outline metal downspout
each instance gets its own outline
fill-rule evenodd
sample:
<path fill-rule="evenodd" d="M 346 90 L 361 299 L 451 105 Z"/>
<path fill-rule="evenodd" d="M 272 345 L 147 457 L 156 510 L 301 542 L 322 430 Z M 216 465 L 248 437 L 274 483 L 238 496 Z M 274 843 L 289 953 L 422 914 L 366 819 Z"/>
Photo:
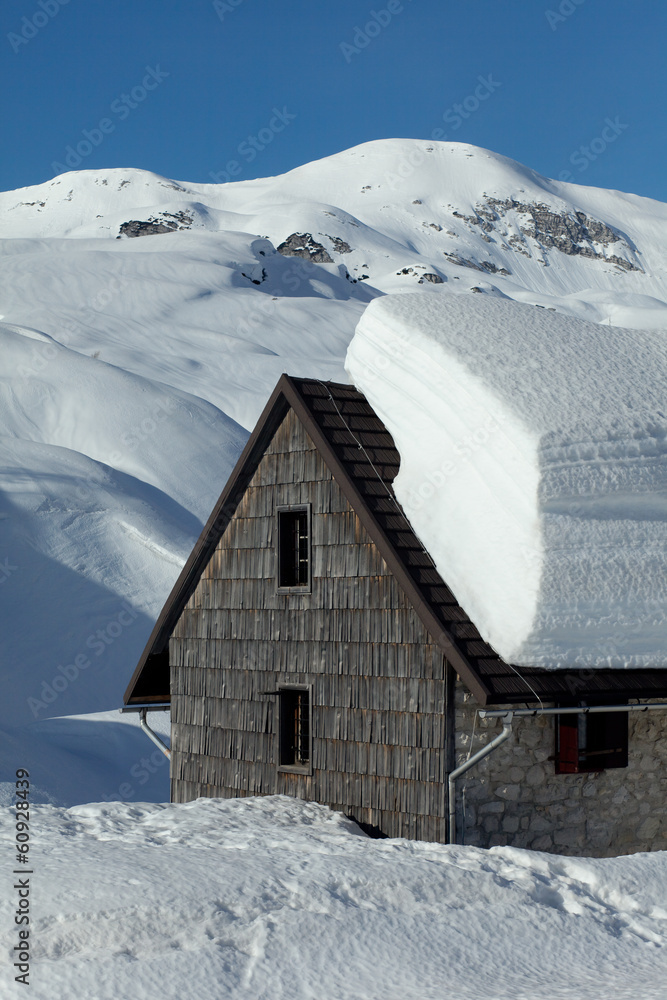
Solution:
<path fill-rule="evenodd" d="M 509 738 L 512 732 L 512 720 L 513 714 L 511 711 L 503 714 L 503 730 L 492 741 L 483 747 L 460 766 L 450 773 L 448 777 L 449 825 L 449 844 L 456 844 L 456 814 L 455 783 L 457 779 L 481 761 Z"/>
<path fill-rule="evenodd" d="M 442 815 L 444 828 L 442 832 L 443 837 L 449 843 L 449 805 L 448 778 L 455 765 L 455 676 L 454 669 L 445 660 L 445 678 L 444 711 L 445 730 L 443 744 L 443 756 L 442 767 L 443 771 L 442 784 Z"/>
<path fill-rule="evenodd" d="M 146 719 L 147 708 L 142 708 L 140 712 L 140 725 L 142 729 L 146 734 L 169 760 L 171 755 L 169 748 L 166 745 L 148 725 Z"/>

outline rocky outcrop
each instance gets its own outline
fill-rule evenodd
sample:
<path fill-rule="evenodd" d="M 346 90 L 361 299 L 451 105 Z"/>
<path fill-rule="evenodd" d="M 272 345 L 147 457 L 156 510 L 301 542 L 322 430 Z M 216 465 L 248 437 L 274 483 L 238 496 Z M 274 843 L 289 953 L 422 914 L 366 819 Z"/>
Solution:
<path fill-rule="evenodd" d="M 467 215 L 454 211 L 453 215 L 463 221 L 471 230 L 480 232 L 488 243 L 494 236 L 510 248 L 531 257 L 529 240 L 537 245 L 535 249 L 544 252 L 554 249 L 567 255 L 576 255 L 613 264 L 622 270 L 643 271 L 635 259 L 633 249 L 621 234 L 605 223 L 580 211 L 560 212 L 543 203 L 522 202 L 512 198 L 501 199 L 485 196 L 486 200 L 474 206 L 474 214 Z M 624 258 L 617 253 L 608 253 L 606 248 L 612 248 L 627 252 Z"/>
<path fill-rule="evenodd" d="M 174 231 L 175 227 L 171 227 L 156 221 L 142 221 L 132 220 L 120 225 L 119 238 L 122 236 L 131 237 L 137 237 L 167 233 Z"/>
<path fill-rule="evenodd" d="M 327 237 L 331 242 L 335 251 L 342 254 L 348 253 L 352 252 L 352 249 L 348 243 L 339 237 L 335 237 L 327 236 Z"/>
<path fill-rule="evenodd" d="M 167 233 L 182 229 L 190 229 L 193 221 L 193 217 L 184 212 L 164 213 L 156 217 L 152 217 L 147 221 L 130 220 L 120 226 L 118 238 L 124 237 L 137 237 Z"/>
<path fill-rule="evenodd" d="M 323 245 L 315 241 L 310 233 L 294 233 L 277 247 L 278 252 L 285 256 L 298 257 L 312 262 L 323 263 L 333 263 L 333 260 Z"/>
<path fill-rule="evenodd" d="M 503 267 L 499 267 L 491 261 L 484 261 L 478 262 L 463 257 L 456 253 L 450 253 L 444 252 L 444 256 L 452 263 L 486 273 L 505 275 L 512 273 Z"/>

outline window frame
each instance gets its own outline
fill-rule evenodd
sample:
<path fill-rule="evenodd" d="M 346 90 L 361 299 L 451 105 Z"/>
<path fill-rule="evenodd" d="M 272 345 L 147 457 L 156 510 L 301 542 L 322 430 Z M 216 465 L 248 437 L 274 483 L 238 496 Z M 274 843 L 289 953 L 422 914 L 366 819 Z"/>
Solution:
<path fill-rule="evenodd" d="M 313 772 L 312 758 L 313 740 L 312 728 L 313 710 L 312 683 L 291 683 L 286 681 L 278 683 L 277 716 L 277 767 L 279 772 L 311 776 Z M 284 763 L 283 758 L 285 733 L 284 728 L 285 721 L 284 717 L 283 692 L 296 692 L 307 692 L 308 698 L 308 759 L 306 763 Z"/>
<path fill-rule="evenodd" d="M 555 774 L 588 774 L 610 769 L 620 769 L 628 767 L 629 737 L 629 712 L 599 712 L 556 715 Z"/>
<path fill-rule="evenodd" d="M 305 504 L 298 504 L 278 505 L 275 509 L 275 568 L 276 590 L 277 594 L 312 594 L 312 506 L 309 502 Z M 281 516 L 290 513 L 297 514 L 305 511 L 307 519 L 307 540 L 308 544 L 307 553 L 308 580 L 306 584 L 288 585 L 281 585 Z"/>

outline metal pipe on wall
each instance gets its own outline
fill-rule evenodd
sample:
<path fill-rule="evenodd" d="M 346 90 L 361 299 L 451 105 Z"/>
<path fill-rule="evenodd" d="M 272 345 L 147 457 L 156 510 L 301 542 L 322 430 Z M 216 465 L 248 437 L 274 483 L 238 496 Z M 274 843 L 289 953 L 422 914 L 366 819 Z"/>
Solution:
<path fill-rule="evenodd" d="M 502 712 L 504 719 L 502 731 L 489 743 L 483 747 L 457 768 L 448 775 L 449 825 L 449 835 L 448 840 L 449 844 L 456 844 L 456 812 L 455 783 L 457 779 L 477 764 L 508 739 L 512 732 L 512 722 L 513 712 Z"/>
<path fill-rule="evenodd" d="M 512 709 L 511 713 L 516 717 L 547 715 L 585 714 L 619 712 L 637 712 L 657 710 L 667 711 L 667 702 L 657 703 L 610 705 L 576 706 L 549 708 L 521 709 Z M 501 718 L 509 713 L 507 709 L 478 709 L 479 718 Z"/>
<path fill-rule="evenodd" d="M 142 708 L 140 712 L 140 725 L 142 729 L 152 741 L 169 760 L 171 755 L 170 750 L 166 745 L 148 725 L 146 719 L 147 708 Z"/>

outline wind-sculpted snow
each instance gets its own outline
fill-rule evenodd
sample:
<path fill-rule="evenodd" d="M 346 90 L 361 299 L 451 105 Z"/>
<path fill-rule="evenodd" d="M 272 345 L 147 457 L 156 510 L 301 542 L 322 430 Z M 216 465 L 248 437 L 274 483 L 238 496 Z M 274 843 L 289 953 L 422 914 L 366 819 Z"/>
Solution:
<path fill-rule="evenodd" d="M 3 627 L 0 637 L 0 679 L 3 690 L 3 741 L 12 739 L 16 758 L 35 772 L 36 795 L 77 801 L 82 786 L 91 791 L 90 771 L 97 772 L 97 790 L 115 795 L 139 751 L 130 737 L 125 748 L 93 736 L 94 727 L 69 726 L 80 738 L 68 746 L 66 732 L 41 725 L 48 718 L 117 708 L 130 665 L 137 660 L 153 621 L 245 441 L 247 432 L 209 402 L 71 349 L 39 331 L 0 323 L 0 349 L 4 361 L 0 381 L 0 554 Z M 76 757 L 83 750 L 89 775 L 82 774 Z M 73 761 L 59 758 L 65 747 Z M 52 768 L 54 755 L 63 766 Z M 103 755 L 113 747 L 108 763 Z"/>
<path fill-rule="evenodd" d="M 34 875 L 30 991 L 35 1000 L 104 1000 L 196 997 L 200 999 L 339 1000 L 343 997 L 462 1000 L 663 1000 L 667 963 L 667 867 L 664 853 L 598 861 L 558 858 L 510 848 L 476 849 L 397 840 L 368 840 L 350 820 L 321 806 L 281 797 L 227 801 L 204 799 L 178 806 L 115 803 L 82 805 L 66 810 L 43 805 L 30 810 L 38 870 Z M 0 902 L 0 992 L 9 997 L 14 987 L 10 953 L 18 940 L 13 928 L 14 892 L 9 889 Z M 7 809 L 0 815 L 1 834 L 12 838 L 14 818 Z"/>
<path fill-rule="evenodd" d="M 486 640 L 509 662 L 547 667 L 664 666 L 667 656 L 667 339 L 662 331 L 638 331 L 595 325 L 506 301 L 451 296 L 444 309 L 435 298 L 416 295 L 383 297 L 367 308 L 348 351 L 347 368 L 353 382 L 364 392 L 394 436 L 402 461 L 394 488 L 412 524 L 445 579 Z"/>
<path fill-rule="evenodd" d="M 114 708 L 118 703 L 124 674 L 144 645 L 146 630 L 178 573 L 246 438 L 246 431 L 212 405 L 162 383 L 152 381 L 73 350 L 38 332 L 0 323 L 0 349 L 4 361 L 0 384 L 0 483 L 0 551 L 10 572 L 1 590 L 4 624 L 0 640 L 0 673 L 10 725 L 57 715 Z"/>

